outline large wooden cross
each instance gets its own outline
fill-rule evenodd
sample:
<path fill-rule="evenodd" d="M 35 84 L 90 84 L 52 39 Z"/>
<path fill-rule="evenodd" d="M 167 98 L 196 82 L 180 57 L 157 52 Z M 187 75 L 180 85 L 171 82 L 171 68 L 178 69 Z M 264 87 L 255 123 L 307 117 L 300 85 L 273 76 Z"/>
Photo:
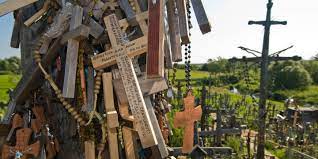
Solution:
<path fill-rule="evenodd" d="M 36 157 L 39 155 L 40 149 L 40 141 L 38 141 L 30 145 L 29 144 L 30 138 L 32 134 L 32 130 L 29 128 L 23 128 L 16 131 L 16 145 L 12 147 L 5 144 L 2 149 L 2 159 L 9 159 L 12 157 L 14 157 L 22 159 L 27 159 L 28 157 L 28 155 L 32 155 Z"/>
<path fill-rule="evenodd" d="M 69 39 L 68 42 L 66 58 L 65 69 L 65 73 L 63 87 L 63 97 L 68 98 L 74 98 L 75 88 L 75 81 L 77 69 L 77 63 L 79 48 L 79 41 L 75 39 Z M 73 12 L 70 24 L 70 30 L 74 30 L 82 24 L 83 16 L 83 10 L 80 6 L 76 6 L 73 8 Z"/>
<path fill-rule="evenodd" d="M 119 70 L 128 99 L 131 110 L 135 120 L 136 120 L 136 128 L 142 144 L 143 148 L 151 147 L 158 144 L 154 132 L 153 127 L 150 121 L 149 115 L 141 92 L 137 78 L 135 74 L 131 60 L 128 55 L 132 56 L 138 52 L 146 52 L 147 47 L 147 43 L 140 38 L 136 40 L 129 42 L 125 42 L 124 36 L 122 32 L 118 21 L 116 15 L 112 14 L 104 19 L 110 41 L 112 45 L 113 49 L 108 52 L 113 55 L 106 54 L 102 55 L 109 58 L 102 58 L 105 60 L 99 60 L 103 62 L 103 66 L 95 67 L 97 63 L 96 62 L 97 59 L 93 57 L 92 60 L 93 66 L 98 69 L 104 68 L 117 63 Z"/>
<path fill-rule="evenodd" d="M 193 147 L 194 131 L 194 122 L 201 119 L 202 111 L 201 106 L 199 106 L 195 107 L 195 98 L 190 90 L 187 95 L 184 99 L 184 111 L 182 112 L 177 112 L 174 119 L 174 126 L 178 128 L 180 127 L 184 127 L 183 145 L 182 150 L 183 153 L 189 153 L 191 152 Z"/>

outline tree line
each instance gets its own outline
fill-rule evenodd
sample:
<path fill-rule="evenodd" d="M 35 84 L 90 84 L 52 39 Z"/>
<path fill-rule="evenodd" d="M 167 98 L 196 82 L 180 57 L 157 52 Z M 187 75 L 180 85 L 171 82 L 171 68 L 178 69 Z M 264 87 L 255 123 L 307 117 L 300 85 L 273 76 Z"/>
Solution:
<path fill-rule="evenodd" d="M 0 74 L 20 74 L 21 72 L 21 64 L 20 60 L 21 61 L 19 57 L 14 56 L 12 57 L 1 59 L 0 60 Z"/>

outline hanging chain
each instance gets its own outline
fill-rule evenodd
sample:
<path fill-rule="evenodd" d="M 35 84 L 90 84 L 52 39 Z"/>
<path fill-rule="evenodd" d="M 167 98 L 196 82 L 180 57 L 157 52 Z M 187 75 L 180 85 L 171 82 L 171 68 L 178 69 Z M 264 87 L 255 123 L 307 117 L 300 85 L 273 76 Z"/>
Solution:
<path fill-rule="evenodd" d="M 191 64 L 190 66 L 191 60 L 190 61 L 191 57 L 191 42 L 187 43 L 189 44 L 185 44 L 185 72 L 186 84 L 187 90 L 190 90 L 191 88 Z M 191 37 L 191 33 L 190 31 L 192 27 L 191 18 L 191 12 L 190 7 L 191 9 L 190 2 L 191 1 L 187 0 L 186 4 L 187 10 L 188 23 L 189 31 L 189 38 Z"/>

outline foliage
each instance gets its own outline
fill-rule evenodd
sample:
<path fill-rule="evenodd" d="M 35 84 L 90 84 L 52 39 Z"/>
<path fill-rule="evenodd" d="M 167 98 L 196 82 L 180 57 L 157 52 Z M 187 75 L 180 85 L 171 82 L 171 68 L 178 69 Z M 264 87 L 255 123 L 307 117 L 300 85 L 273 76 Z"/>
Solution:
<path fill-rule="evenodd" d="M 243 142 L 241 138 L 231 136 L 229 137 L 228 138 L 225 143 L 225 146 L 231 147 L 238 155 L 239 156 L 243 155 L 240 146 L 241 148 L 241 142 Z"/>
<path fill-rule="evenodd" d="M 228 60 L 220 57 L 218 57 L 218 58 L 214 60 L 210 59 L 209 58 L 208 62 L 201 67 L 201 71 L 207 71 L 211 73 L 216 74 L 221 73 L 228 72 L 229 64 Z"/>
<path fill-rule="evenodd" d="M 309 86 L 312 82 L 312 80 L 309 74 L 299 62 L 290 61 L 286 61 L 284 62 L 276 63 L 270 68 L 271 70 L 271 75 L 274 80 L 273 84 L 272 82 L 274 88 L 277 89 L 303 89 Z"/>
<path fill-rule="evenodd" d="M 15 74 L 19 74 L 21 71 L 21 69 L 20 64 L 21 66 L 20 58 L 19 58 L 15 56 L 12 57 L 4 59 L 0 59 L 0 72 L 5 72 L 5 73 L 10 72 Z M 3 74 L 4 74 L 4 73 L 0 73 Z"/>
<path fill-rule="evenodd" d="M 304 67 L 309 73 L 315 84 L 318 84 L 318 61 L 302 61 L 302 64 Z"/>

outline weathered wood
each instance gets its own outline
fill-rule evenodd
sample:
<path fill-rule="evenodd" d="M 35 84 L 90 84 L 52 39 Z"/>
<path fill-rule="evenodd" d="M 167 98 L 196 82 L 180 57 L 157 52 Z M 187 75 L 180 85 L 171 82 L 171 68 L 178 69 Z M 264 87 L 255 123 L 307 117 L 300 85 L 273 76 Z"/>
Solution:
<path fill-rule="evenodd" d="M 95 159 L 95 145 L 94 141 L 86 141 L 84 142 L 85 152 L 85 159 Z"/>
<path fill-rule="evenodd" d="M 79 46 L 79 41 L 75 39 L 69 39 L 68 42 L 66 58 L 65 69 L 64 81 L 63 86 L 63 97 L 68 98 L 74 98 L 75 90 L 75 81 L 76 75 Z M 75 29 L 79 26 L 81 25 L 83 17 L 83 10 L 84 9 L 79 6 L 75 6 L 73 10 L 73 12 L 70 24 L 70 30 L 74 30 Z"/>
<path fill-rule="evenodd" d="M 152 104 L 149 95 L 148 97 L 144 97 L 145 102 L 148 112 L 150 119 L 154 129 L 154 132 L 156 136 L 158 143 L 158 147 L 160 154 L 161 158 L 166 158 L 169 154 L 167 148 L 165 144 L 165 141 L 162 135 L 161 130 L 160 128 L 156 117 L 154 108 Z"/>
<path fill-rule="evenodd" d="M 117 55 L 116 51 L 121 51 L 118 49 L 123 49 L 120 47 L 116 47 L 112 49 L 99 54 L 94 56 L 91 58 L 93 66 L 95 69 L 99 69 L 108 67 L 112 65 L 116 64 L 116 55 Z M 128 42 L 125 46 L 126 51 L 127 50 L 129 58 L 130 57 L 131 57 L 139 55 L 145 53 L 147 50 L 147 42 L 146 37 L 142 37 L 132 41 Z"/>
<path fill-rule="evenodd" d="M 203 35 L 204 34 L 205 34 L 211 31 L 211 25 L 209 21 L 204 8 L 201 0 L 191 0 L 193 9 L 195 13 L 196 18 L 199 25 L 200 29 Z"/>
<path fill-rule="evenodd" d="M 146 110 L 146 106 L 139 86 L 135 72 L 134 72 L 132 63 L 130 59 L 127 54 L 127 50 L 125 48 L 125 44 L 123 34 L 120 28 L 119 23 L 116 17 L 113 13 L 112 15 L 108 16 L 104 19 L 110 41 L 113 47 L 122 46 L 115 50 L 116 55 L 117 53 L 116 59 L 119 70 L 129 102 L 130 107 L 137 124 L 136 123 L 136 128 L 138 132 L 143 148 L 151 147 L 152 146 L 157 145 L 157 140 L 156 140 L 152 125 L 149 118 L 149 115 Z"/>
<path fill-rule="evenodd" d="M 182 44 L 186 44 L 190 43 L 189 32 L 189 28 L 186 5 L 186 0 L 176 0 L 176 3 L 178 11 L 179 24 L 180 34 L 182 42 Z"/>
<path fill-rule="evenodd" d="M 94 68 L 92 66 L 88 66 L 87 71 L 87 110 L 85 111 L 89 112 L 93 110 L 94 100 Z"/>
<path fill-rule="evenodd" d="M 173 62 L 177 62 L 182 61 L 181 45 L 180 38 L 180 34 L 179 19 L 179 15 L 178 11 L 176 7 L 176 1 L 169 0 L 167 3 L 167 13 L 169 28 L 169 36 L 171 51 L 172 56 L 172 60 Z"/>
<path fill-rule="evenodd" d="M 136 20 L 136 18 L 135 13 L 130 4 L 128 0 L 118 0 L 119 5 L 124 12 L 126 16 L 126 18 L 128 21 L 130 25 L 135 26 L 138 24 Z"/>
<path fill-rule="evenodd" d="M 21 20 L 21 12 L 22 11 L 18 10 L 14 12 L 15 22 L 14 20 L 14 25 L 11 38 L 10 45 L 13 48 L 19 48 L 20 40 L 20 32 L 22 23 Z"/>
<path fill-rule="evenodd" d="M 163 29 L 164 25 L 163 18 L 164 4 L 163 0 L 156 0 L 153 4 L 153 0 L 149 0 L 148 3 L 149 12 L 148 25 L 148 46 L 146 71 L 147 73 L 147 78 L 154 78 L 163 77 L 164 73 L 164 58 L 163 60 L 164 54 L 164 33 L 163 35 L 164 30 Z"/>
<path fill-rule="evenodd" d="M 96 39 L 100 37 L 104 32 L 105 28 L 103 27 L 93 19 L 91 18 L 90 17 L 88 24 L 86 25 L 90 28 L 89 30 L 89 34 L 93 36 Z"/>
<path fill-rule="evenodd" d="M 134 0 L 136 1 L 134 2 L 139 4 L 139 9 L 143 12 L 148 10 L 148 6 L 147 2 L 149 1 L 146 0 Z"/>
<path fill-rule="evenodd" d="M 17 104 L 23 104 L 30 94 L 30 92 L 40 86 L 44 82 L 44 78 L 42 77 L 41 76 L 41 71 L 39 67 L 33 63 L 31 63 L 28 67 L 26 72 L 22 77 L 12 94 L 12 98 L 9 102 L 8 106 L 8 110 L 6 114 L 3 119 L 3 123 L 8 124 L 10 120 L 10 116 L 14 111 L 16 107 Z M 52 61 L 57 57 L 57 50 L 61 48 L 60 42 L 61 38 L 57 38 L 53 43 L 47 53 L 42 59 L 42 65 L 45 69 L 49 66 L 50 66 Z"/>
<path fill-rule="evenodd" d="M 112 73 L 103 73 L 102 77 L 103 79 L 103 86 L 104 94 L 105 108 L 107 116 L 107 124 L 108 144 L 112 146 L 109 146 L 110 156 L 111 159 L 119 159 L 117 133 L 117 127 L 119 127 L 118 116 L 117 112 L 114 105 L 113 89 L 112 80 Z"/>
<path fill-rule="evenodd" d="M 148 26 L 146 21 L 148 20 L 148 11 L 142 12 L 138 12 L 137 10 L 137 13 L 135 17 L 137 22 L 138 23 L 141 30 L 144 36 L 146 36 L 148 33 Z M 121 19 L 119 22 L 120 26 L 124 28 L 125 31 L 126 29 L 127 27 L 128 29 L 129 23 L 127 20 L 128 19 Z"/>
<path fill-rule="evenodd" d="M 194 129 L 194 122 L 200 119 L 202 114 L 202 111 L 201 106 L 194 107 L 195 105 L 195 97 L 193 96 L 191 91 L 189 91 L 186 98 L 184 98 L 184 111 L 182 112 L 176 112 L 176 114 L 174 120 L 174 126 L 178 128 L 179 127 L 185 127 L 183 139 L 183 143 L 182 152 L 185 153 L 189 153 L 191 152 L 193 147 Z"/>
<path fill-rule="evenodd" d="M 6 14 L 23 7 L 33 3 L 39 0 L 8 0 L 2 3 L 0 3 L 0 17 Z"/>
<path fill-rule="evenodd" d="M 168 87 L 166 80 L 164 78 L 158 79 L 146 79 L 143 77 L 139 78 L 138 79 L 138 80 L 143 96 L 148 96 L 165 90 L 169 88 Z M 128 104 L 128 101 L 126 93 L 124 88 L 123 83 L 120 79 L 117 79 L 113 81 L 116 94 L 117 97 L 121 105 L 122 104 Z"/>
<path fill-rule="evenodd" d="M 25 25 L 29 27 L 29 26 L 42 16 L 42 15 L 48 11 L 49 7 L 49 5 L 50 1 L 48 0 L 46 1 L 45 1 L 42 8 L 31 17 L 23 23 L 25 24 Z"/>
<path fill-rule="evenodd" d="M 127 158 L 132 159 L 138 159 L 139 157 L 138 153 L 136 149 L 137 147 L 136 136 L 134 130 L 131 129 L 125 126 L 123 126 L 122 129 L 122 131 L 124 143 L 126 158 L 129 159 Z"/>
<path fill-rule="evenodd" d="M 78 27 L 73 30 L 70 31 L 64 34 L 61 40 L 61 44 L 65 44 L 67 42 L 71 39 L 78 41 L 80 41 L 84 39 L 88 38 L 90 32 L 90 28 L 84 25 L 79 25 Z"/>
<path fill-rule="evenodd" d="M 168 69 L 172 69 L 173 67 L 173 65 L 171 57 L 171 53 L 170 49 L 169 44 L 166 38 L 165 37 L 164 44 L 164 51 L 165 57 L 164 55 L 165 59 L 165 68 Z"/>

